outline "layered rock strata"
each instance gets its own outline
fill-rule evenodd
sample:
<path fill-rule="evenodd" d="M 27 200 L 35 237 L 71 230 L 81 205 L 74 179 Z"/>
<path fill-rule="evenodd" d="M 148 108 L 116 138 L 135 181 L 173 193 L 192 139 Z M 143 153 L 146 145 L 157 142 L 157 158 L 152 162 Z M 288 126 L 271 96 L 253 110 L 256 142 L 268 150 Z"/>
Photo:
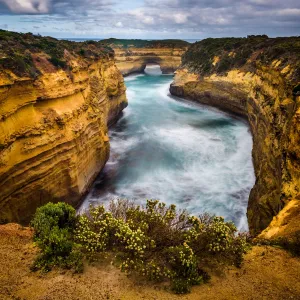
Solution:
<path fill-rule="evenodd" d="M 100 42 L 113 48 L 115 52 L 116 65 L 123 75 L 127 75 L 138 72 L 143 72 L 147 64 L 159 64 L 163 74 L 173 73 L 181 64 L 181 57 L 187 49 L 189 45 L 187 42 L 179 40 L 144 41 L 142 40 L 125 40 L 109 39 Z"/>
<path fill-rule="evenodd" d="M 109 156 L 108 124 L 112 122 L 127 104 L 123 78 L 116 66 L 112 51 L 108 52 L 96 44 L 76 44 L 60 42 L 53 39 L 22 35 L 0 40 L 2 63 L 0 69 L 0 222 L 14 221 L 27 223 L 38 206 L 50 202 L 65 201 L 75 206 L 79 204 L 82 197 L 105 164 Z M 40 48 L 52 44 L 63 51 L 57 59 L 57 54 Z M 29 58 L 28 64 L 23 56 L 14 53 L 10 55 L 10 45 L 12 45 Z M 26 65 L 20 63 L 22 68 L 16 69 L 16 60 L 9 62 L 17 56 L 25 61 Z M 23 43 L 17 43 L 16 38 L 21 39 Z"/>
<path fill-rule="evenodd" d="M 256 234 L 267 227 L 274 217 L 291 199 L 299 201 L 300 177 L 300 97 L 299 93 L 300 67 L 300 38 L 283 38 L 271 39 L 263 36 L 244 39 L 209 39 L 193 44 L 183 57 L 183 63 L 180 69 L 176 72 L 175 79 L 170 88 L 170 92 L 175 95 L 187 98 L 245 116 L 249 121 L 253 137 L 253 149 L 252 153 L 256 179 L 255 184 L 250 194 L 247 215 L 251 233 Z"/>

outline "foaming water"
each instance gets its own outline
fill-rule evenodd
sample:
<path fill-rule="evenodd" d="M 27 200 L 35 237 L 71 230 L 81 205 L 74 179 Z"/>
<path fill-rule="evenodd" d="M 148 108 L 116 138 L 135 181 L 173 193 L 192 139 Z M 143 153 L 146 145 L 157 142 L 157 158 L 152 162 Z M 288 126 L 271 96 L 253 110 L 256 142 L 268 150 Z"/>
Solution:
<path fill-rule="evenodd" d="M 86 208 L 89 203 L 102 203 L 117 198 L 134 199 L 143 203 L 147 198 L 158 199 L 169 204 L 174 203 L 180 208 L 184 208 L 194 215 L 205 212 L 223 216 L 228 220 L 233 220 L 240 230 L 247 230 L 246 210 L 249 193 L 255 181 L 251 155 L 252 139 L 248 126 L 244 121 L 213 109 L 170 96 L 168 89 L 173 76 L 161 75 L 160 69 L 156 67 L 147 68 L 144 74 L 126 77 L 127 93 L 129 104 L 122 117 L 114 127 L 110 129 L 111 153 L 109 161 L 95 182 L 91 191 L 82 205 L 82 209 Z"/>

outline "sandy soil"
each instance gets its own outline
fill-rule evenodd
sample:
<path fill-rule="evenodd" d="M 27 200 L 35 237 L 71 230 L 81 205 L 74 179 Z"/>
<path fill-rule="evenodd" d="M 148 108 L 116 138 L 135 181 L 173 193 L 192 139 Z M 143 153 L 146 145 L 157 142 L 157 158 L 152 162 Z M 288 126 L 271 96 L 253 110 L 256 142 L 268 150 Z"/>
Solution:
<path fill-rule="evenodd" d="M 37 299 L 41 300 L 64 299 L 72 300 L 93 299 L 179 299 L 244 299 L 300 299 L 300 259 L 293 257 L 288 253 L 280 249 L 264 246 L 256 246 L 246 255 L 245 260 L 241 269 L 231 268 L 227 269 L 223 275 L 213 275 L 209 284 L 194 287 L 191 294 L 184 296 L 178 296 L 173 294 L 162 285 L 151 285 L 135 278 L 129 278 L 112 265 L 106 264 L 87 265 L 83 274 L 74 274 L 68 271 L 53 271 L 47 274 L 33 273 L 29 268 L 36 254 L 36 250 L 31 241 L 32 233 L 28 228 L 23 228 L 16 224 L 0 225 L 0 299 L 32 300 Z"/>

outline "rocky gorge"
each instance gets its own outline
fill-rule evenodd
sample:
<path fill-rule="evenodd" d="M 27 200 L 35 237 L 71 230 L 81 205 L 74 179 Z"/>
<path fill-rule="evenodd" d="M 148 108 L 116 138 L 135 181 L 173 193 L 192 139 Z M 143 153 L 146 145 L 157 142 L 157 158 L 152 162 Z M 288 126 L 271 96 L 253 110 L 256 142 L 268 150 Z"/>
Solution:
<path fill-rule="evenodd" d="M 4 223 L 10 221 L 27 222 L 37 207 L 50 201 L 64 201 L 77 206 L 109 158 L 108 125 L 113 123 L 127 104 L 123 76 L 144 70 L 147 64 L 159 64 L 163 73 L 176 73 L 170 92 L 174 95 L 187 98 L 243 116 L 249 121 L 254 143 L 252 152 L 256 178 L 256 182 L 250 194 L 247 216 L 251 233 L 257 234 L 264 230 L 285 205 L 293 215 L 298 215 L 299 183 L 299 46 L 299 38 L 283 38 L 271 39 L 265 36 L 253 36 L 246 38 L 207 39 L 189 46 L 187 42 L 176 40 L 153 41 L 108 39 L 98 42 L 91 41 L 76 43 L 37 36 L 0 31 L 0 116 L 0 190 L 0 221 Z M 285 224 L 285 220 L 276 220 L 277 224 Z"/>
<path fill-rule="evenodd" d="M 272 220 L 285 205 L 289 203 L 287 215 L 293 214 L 295 218 L 299 219 L 299 185 L 300 181 L 299 164 L 299 129 L 299 112 L 300 97 L 299 93 L 300 63 L 300 38 L 277 38 L 273 39 L 266 36 L 251 36 L 247 38 L 235 38 L 207 39 L 192 45 L 187 52 L 183 55 L 181 67 L 176 72 L 175 78 L 170 88 L 170 92 L 174 95 L 187 98 L 244 116 L 249 121 L 253 137 L 253 150 L 252 154 L 256 178 L 255 184 L 250 194 L 247 213 L 250 230 L 252 234 L 257 234 L 267 227 Z M 286 220 L 286 215 L 280 222 L 283 227 L 287 227 L 291 222 Z"/>
<path fill-rule="evenodd" d="M 116 66 L 113 51 L 94 42 L 84 43 L 75 43 L 37 36 L 0 31 L 0 173 L 0 223 L 14 221 L 27 224 L 37 207 L 50 201 L 55 202 L 64 201 L 76 206 L 106 162 L 109 156 L 109 148 L 108 125 L 113 122 L 127 104 L 123 77 Z"/>
<path fill-rule="evenodd" d="M 0 259 L 2 267 L 0 273 L 0 299 L 151 299 L 174 299 L 173 292 L 188 293 L 181 299 L 261 299 L 298 299 L 299 291 L 299 247 L 300 243 L 299 166 L 299 98 L 300 38 L 281 38 L 271 39 L 266 36 L 252 36 L 245 38 L 207 39 L 192 45 L 179 41 L 106 40 L 100 41 L 73 42 L 30 34 L 21 34 L 0 30 Z M 142 205 L 133 206 L 131 199 L 135 192 L 142 201 L 151 197 L 163 200 L 147 200 L 145 209 Z M 108 210 L 101 205 L 105 192 L 109 197 Z M 158 64 L 165 75 L 175 71 L 174 83 L 172 76 L 162 76 L 159 68 L 148 64 Z M 251 235 L 240 231 L 247 230 L 246 207 L 250 190 L 247 216 Z M 120 190 L 125 197 L 111 202 L 111 195 L 117 195 Z M 127 104 L 126 85 L 130 106 L 122 113 Z M 126 78 L 122 77 L 137 72 L 143 73 Z M 81 210 L 84 204 L 95 206 Z"/>

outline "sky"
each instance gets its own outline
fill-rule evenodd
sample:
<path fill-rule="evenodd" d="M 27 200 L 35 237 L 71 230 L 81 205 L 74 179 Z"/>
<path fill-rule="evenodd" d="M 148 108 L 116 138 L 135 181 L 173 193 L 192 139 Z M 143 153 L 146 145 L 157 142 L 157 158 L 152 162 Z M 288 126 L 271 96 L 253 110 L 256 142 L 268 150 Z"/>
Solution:
<path fill-rule="evenodd" d="M 92 0 L 0 0 L 0 29 L 21 32 L 31 32 L 35 34 L 48 35 L 59 38 L 106 38 L 110 37 L 121 38 L 162 39 L 166 38 L 191 39 L 201 39 L 209 37 L 229 37 L 246 36 L 250 34 L 266 34 L 271 37 L 282 36 L 300 36 L 300 0 L 182 0 Z"/>

